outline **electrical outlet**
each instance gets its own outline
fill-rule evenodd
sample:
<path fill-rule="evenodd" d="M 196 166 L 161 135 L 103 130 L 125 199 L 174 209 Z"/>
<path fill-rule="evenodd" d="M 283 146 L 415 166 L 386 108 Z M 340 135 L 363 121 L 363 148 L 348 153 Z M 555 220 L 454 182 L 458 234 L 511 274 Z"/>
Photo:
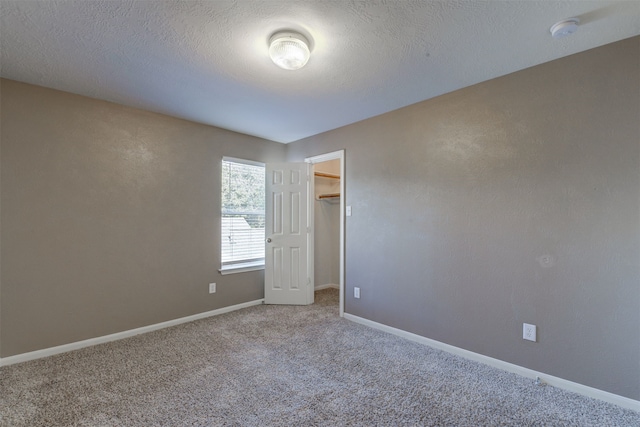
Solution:
<path fill-rule="evenodd" d="M 525 323 L 523 323 L 523 339 L 531 341 L 536 342 L 537 338 L 537 336 L 536 325 L 529 324 Z"/>
<path fill-rule="evenodd" d="M 360 288 L 358 287 L 354 287 L 354 298 L 359 299 L 360 297 Z"/>
<path fill-rule="evenodd" d="M 209 286 L 209 291 L 210 295 L 211 293 L 215 293 L 216 291 L 216 283 L 210 283 Z"/>

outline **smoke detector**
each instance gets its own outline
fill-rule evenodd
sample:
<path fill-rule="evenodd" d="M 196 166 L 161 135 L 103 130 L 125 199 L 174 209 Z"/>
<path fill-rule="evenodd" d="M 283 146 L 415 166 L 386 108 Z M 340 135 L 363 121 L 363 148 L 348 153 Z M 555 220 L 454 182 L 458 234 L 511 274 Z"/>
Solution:
<path fill-rule="evenodd" d="M 579 18 L 571 18 L 559 22 L 553 25 L 550 29 L 553 38 L 562 38 L 572 34 L 577 31 L 579 22 Z"/>

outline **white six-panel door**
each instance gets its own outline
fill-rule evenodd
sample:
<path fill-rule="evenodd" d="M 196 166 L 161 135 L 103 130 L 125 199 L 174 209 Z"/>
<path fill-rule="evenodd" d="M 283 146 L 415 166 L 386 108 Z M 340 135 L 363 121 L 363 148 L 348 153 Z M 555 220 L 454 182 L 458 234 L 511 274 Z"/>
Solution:
<path fill-rule="evenodd" d="M 278 164 L 267 164 L 266 169 L 265 278 L 265 304 L 276 304 L 306 305 L 313 303 L 313 290 L 314 285 L 309 262 L 313 249 L 309 246 L 312 217 L 309 213 L 309 175 L 310 165 L 306 163 L 282 163 Z"/>

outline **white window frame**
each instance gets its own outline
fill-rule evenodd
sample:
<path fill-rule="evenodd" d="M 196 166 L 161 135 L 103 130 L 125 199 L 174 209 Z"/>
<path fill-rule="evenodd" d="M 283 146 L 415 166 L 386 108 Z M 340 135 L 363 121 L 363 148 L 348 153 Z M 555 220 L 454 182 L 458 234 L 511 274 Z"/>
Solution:
<path fill-rule="evenodd" d="M 222 275 L 238 273 L 261 270 L 264 270 L 265 266 L 264 258 L 245 262 L 239 262 L 224 264 L 222 262 L 222 240 L 219 245 L 221 252 L 220 267 L 219 271 Z M 224 161 L 266 168 L 266 164 L 264 163 L 250 160 L 224 156 L 221 161 L 220 164 Z M 220 220 L 219 229 L 220 231 L 221 239 L 223 238 L 222 233 L 222 201 L 221 199 Z M 222 188 L 220 188 L 220 196 L 222 200 Z M 265 219 L 266 217 L 266 211 L 265 213 Z M 222 181 L 220 185 L 222 186 Z"/>

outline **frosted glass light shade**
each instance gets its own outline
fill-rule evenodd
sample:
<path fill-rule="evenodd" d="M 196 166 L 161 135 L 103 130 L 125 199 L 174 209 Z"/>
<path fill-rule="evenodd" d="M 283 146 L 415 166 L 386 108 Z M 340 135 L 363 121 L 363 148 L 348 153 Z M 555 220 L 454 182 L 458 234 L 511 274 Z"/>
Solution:
<path fill-rule="evenodd" d="M 273 35 L 270 40 L 269 54 L 273 62 L 280 67 L 287 70 L 296 70 L 304 66 L 307 62 L 310 56 L 309 44 L 306 38 L 299 34 L 291 32 L 280 32 Z"/>

